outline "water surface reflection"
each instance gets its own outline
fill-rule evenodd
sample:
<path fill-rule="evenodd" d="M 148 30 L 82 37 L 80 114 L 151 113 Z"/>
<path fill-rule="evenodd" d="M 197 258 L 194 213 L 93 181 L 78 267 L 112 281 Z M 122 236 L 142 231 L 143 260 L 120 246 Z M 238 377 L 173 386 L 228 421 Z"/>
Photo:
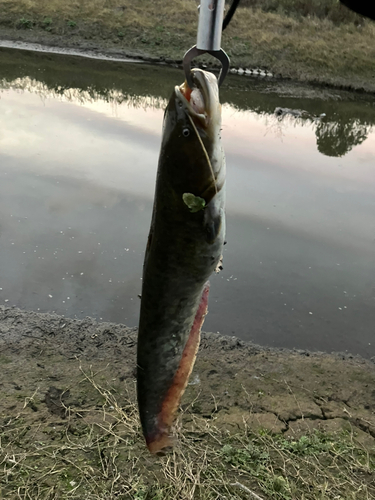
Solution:
<path fill-rule="evenodd" d="M 181 80 L 181 72 L 167 68 L 86 61 L 73 58 L 0 51 L 2 71 L 0 109 L 0 300 L 20 307 L 81 317 L 86 315 L 136 325 L 138 317 L 142 262 L 150 218 L 160 140 L 163 109 L 173 86 Z M 375 171 L 375 144 L 373 103 L 344 93 L 320 98 L 320 89 L 311 90 L 308 98 L 292 97 L 296 89 L 231 77 L 223 90 L 223 139 L 228 163 L 228 243 L 225 248 L 224 272 L 212 279 L 210 313 L 204 328 L 270 345 L 328 350 L 348 350 L 368 356 L 375 355 L 372 343 L 374 319 Z M 289 110 L 280 115 L 275 109 Z"/>

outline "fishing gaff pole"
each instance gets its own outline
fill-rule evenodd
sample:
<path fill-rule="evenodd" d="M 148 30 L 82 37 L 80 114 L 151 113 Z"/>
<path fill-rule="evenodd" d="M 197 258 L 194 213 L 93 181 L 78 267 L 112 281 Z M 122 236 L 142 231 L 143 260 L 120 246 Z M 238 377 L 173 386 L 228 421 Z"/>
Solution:
<path fill-rule="evenodd" d="M 190 88 L 193 88 L 193 82 L 191 74 L 191 62 L 195 57 L 206 53 L 211 55 L 220 61 L 222 65 L 218 80 L 219 87 L 222 84 L 229 70 L 230 61 L 228 56 L 225 51 L 221 48 L 221 39 L 223 27 L 225 0 L 202 0 L 199 9 L 199 16 L 197 36 L 197 43 L 185 53 L 183 60 L 183 68 L 187 82 Z"/>

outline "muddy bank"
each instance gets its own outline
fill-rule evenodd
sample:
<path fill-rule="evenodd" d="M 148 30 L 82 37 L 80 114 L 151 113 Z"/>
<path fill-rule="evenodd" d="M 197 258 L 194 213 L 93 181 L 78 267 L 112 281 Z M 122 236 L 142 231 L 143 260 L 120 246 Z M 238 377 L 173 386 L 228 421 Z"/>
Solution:
<path fill-rule="evenodd" d="M 215 420 L 218 425 L 234 431 L 245 424 L 254 429 L 261 428 L 288 435 L 300 435 L 312 429 L 332 431 L 343 429 L 351 430 L 365 445 L 375 447 L 375 364 L 358 356 L 263 348 L 229 337 L 208 333 L 203 333 L 196 365 L 182 403 L 182 408 L 188 408 L 191 413 Z M 26 312 L 19 309 L 0 307 L 0 409 L 2 418 L 8 418 L 20 411 L 26 399 L 34 395 L 28 418 L 49 424 L 64 412 L 59 396 L 64 393 L 64 408 L 79 404 L 85 408 L 97 402 L 78 386 L 82 378 L 81 365 L 98 372 L 121 394 L 126 384 L 131 391 L 130 397 L 135 400 L 134 389 L 135 375 L 136 329 L 113 323 L 98 323 L 94 319 L 74 320 L 55 315 Z"/>
<path fill-rule="evenodd" d="M 100 48 L 95 44 L 87 42 L 78 44 L 74 43 L 71 45 L 65 42 L 59 37 L 55 40 L 44 40 L 37 36 L 26 37 L 26 42 L 21 36 L 13 37 L 7 32 L 6 39 L 0 39 L 0 47 L 5 48 L 21 50 L 25 50 L 42 53 L 63 55 L 84 57 L 90 59 L 107 60 L 117 62 L 128 62 L 137 63 L 135 62 L 163 63 L 165 59 L 158 57 L 154 57 L 135 52 L 124 52 L 108 48 L 104 46 Z M 176 63 L 182 61 L 168 61 Z"/>

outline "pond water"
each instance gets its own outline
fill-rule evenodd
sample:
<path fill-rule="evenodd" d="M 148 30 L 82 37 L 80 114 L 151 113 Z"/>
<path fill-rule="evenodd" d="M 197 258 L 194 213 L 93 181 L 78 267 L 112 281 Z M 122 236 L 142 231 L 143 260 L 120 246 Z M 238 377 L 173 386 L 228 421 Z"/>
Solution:
<path fill-rule="evenodd" d="M 272 346 L 358 353 L 368 357 L 375 356 L 375 180 L 375 102 L 368 96 L 294 86 L 290 84 L 229 76 L 222 88 L 223 116 L 222 136 L 227 159 L 227 242 L 222 273 L 211 278 L 210 306 L 204 329 Z M 140 302 L 142 266 L 152 207 L 164 107 L 174 86 L 182 82 L 182 71 L 165 67 L 99 61 L 5 49 L 0 49 L 0 303 L 31 310 L 51 311 L 71 317 L 90 317 L 137 326 Z"/>

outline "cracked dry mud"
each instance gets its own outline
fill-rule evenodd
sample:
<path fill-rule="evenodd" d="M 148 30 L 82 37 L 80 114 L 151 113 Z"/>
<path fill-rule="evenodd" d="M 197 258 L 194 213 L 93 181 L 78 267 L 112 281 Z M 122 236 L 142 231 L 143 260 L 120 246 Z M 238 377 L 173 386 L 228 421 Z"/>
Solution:
<path fill-rule="evenodd" d="M 351 430 L 359 441 L 369 449 L 375 450 L 375 364 L 370 360 L 343 354 L 327 354 L 264 348 L 240 341 L 236 338 L 204 333 L 195 367 L 182 402 L 182 408 L 188 409 L 182 421 L 187 431 L 192 424 L 191 412 L 215 421 L 216 425 L 234 432 L 245 425 L 252 430 L 265 429 L 275 433 L 298 437 L 313 429 L 332 431 L 343 429 Z M 137 330 L 123 325 L 97 322 L 91 318 L 74 320 L 55 315 L 26 312 L 11 308 L 0 307 L 0 407 L 1 425 L 21 411 L 30 425 L 39 421 L 43 439 L 53 438 L 53 430 L 64 422 L 67 408 L 75 408 L 78 423 L 80 408 L 85 411 L 96 408 L 100 403 L 97 392 L 84 381 L 80 367 L 100 373 L 100 378 L 110 384 L 117 393 L 119 405 L 126 385 L 127 396 L 135 401 L 135 362 Z"/>

